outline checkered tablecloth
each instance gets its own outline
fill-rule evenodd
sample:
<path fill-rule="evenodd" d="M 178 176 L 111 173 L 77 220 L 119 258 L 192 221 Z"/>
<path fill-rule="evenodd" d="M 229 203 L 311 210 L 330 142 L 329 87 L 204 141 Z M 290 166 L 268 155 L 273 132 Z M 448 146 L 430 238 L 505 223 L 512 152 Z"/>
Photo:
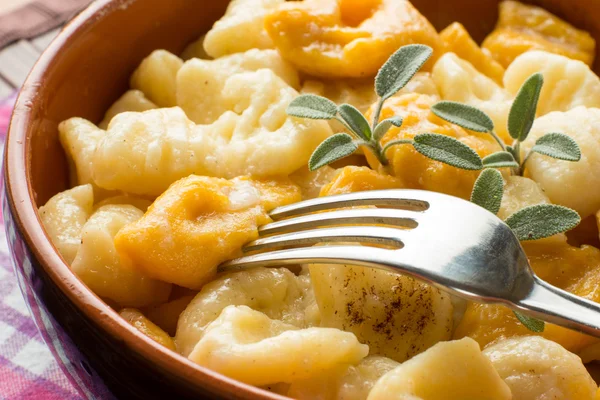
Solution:
<path fill-rule="evenodd" d="M 30 315 L 17 283 L 8 253 L 2 216 L 0 211 L 0 390 L 0 400 L 75 400 L 80 398 L 61 370 L 59 366 L 44 343 Z M 3 150 L 4 141 L 14 99 L 14 95 L 8 99 L 0 102 L 0 154 Z"/>

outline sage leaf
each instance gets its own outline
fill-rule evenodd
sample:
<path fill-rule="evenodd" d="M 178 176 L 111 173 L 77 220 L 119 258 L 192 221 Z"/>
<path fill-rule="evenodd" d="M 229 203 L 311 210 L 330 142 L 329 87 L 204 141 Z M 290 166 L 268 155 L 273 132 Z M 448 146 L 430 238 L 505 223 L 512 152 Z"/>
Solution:
<path fill-rule="evenodd" d="M 353 106 L 349 104 L 343 104 L 338 107 L 338 111 L 340 115 L 343 119 L 349 126 L 355 134 L 366 141 L 369 141 L 371 138 L 371 129 L 369 123 L 361 112 Z"/>
<path fill-rule="evenodd" d="M 338 110 L 336 104 L 328 99 L 320 96 L 309 94 L 305 94 L 297 97 L 290 103 L 287 109 L 287 115 L 303 118 L 322 120 L 332 120 L 336 115 Z"/>
<path fill-rule="evenodd" d="M 375 129 L 373 133 L 373 137 L 376 142 L 378 142 L 382 139 L 392 126 L 401 127 L 403 123 L 403 119 L 399 116 L 395 116 L 384 120 L 379 123 Z"/>
<path fill-rule="evenodd" d="M 504 185 L 502 174 L 495 169 L 485 169 L 479 176 L 476 181 L 471 196 L 471 202 L 472 202 L 486 209 L 496 215 L 500 209 L 503 195 Z"/>
<path fill-rule="evenodd" d="M 574 228 L 580 223 L 581 219 L 577 212 L 569 208 L 557 205 L 547 204 L 539 204 L 524 208 L 511 215 L 506 222 L 520 241 L 535 240 L 545 238 L 567 231 Z"/>
<path fill-rule="evenodd" d="M 502 168 L 504 167 L 517 168 L 520 166 L 516 161 L 511 153 L 505 151 L 501 151 L 489 155 L 483 158 L 483 168 Z"/>
<path fill-rule="evenodd" d="M 309 168 L 311 172 L 354 153 L 358 149 L 358 145 L 354 142 L 352 137 L 348 134 L 344 133 L 338 133 L 328 138 L 322 142 L 312 154 L 309 161 Z"/>
<path fill-rule="evenodd" d="M 517 157 L 517 153 L 515 148 L 509 145 L 506 146 L 506 151 L 510 153 L 516 161 Z"/>
<path fill-rule="evenodd" d="M 449 101 L 442 101 L 435 104 L 431 107 L 431 111 L 437 116 L 447 121 L 464 128 L 476 132 L 492 132 L 494 129 L 494 125 L 492 119 L 484 112 L 474 107 L 461 103 Z"/>
<path fill-rule="evenodd" d="M 535 73 L 527 79 L 520 89 L 511 107 L 508 118 L 508 129 L 509 133 L 512 138 L 522 142 L 526 139 L 530 131 L 536 116 L 538 102 L 544 80 L 542 73 Z"/>
<path fill-rule="evenodd" d="M 540 333 L 544 331 L 545 325 L 544 321 L 539 320 L 535 318 L 527 316 L 517 311 L 513 311 L 518 320 L 529 330 L 536 333 Z"/>
<path fill-rule="evenodd" d="M 459 168 L 467 170 L 479 170 L 483 168 L 482 160 L 476 152 L 468 146 L 457 140 L 451 137 L 439 134 L 431 133 L 424 133 L 415 136 L 413 145 L 416 150 L 423 155 L 434 160 Z"/>
<path fill-rule="evenodd" d="M 548 133 L 537 140 L 531 151 L 558 159 L 569 161 L 579 161 L 581 158 L 581 150 L 577 143 L 570 137 L 564 134 L 558 133 Z"/>
<path fill-rule="evenodd" d="M 394 95 L 407 84 L 432 55 L 433 51 L 431 47 L 424 45 L 414 44 L 402 47 L 391 56 L 381 68 L 378 73 L 375 80 L 375 89 L 378 96 L 384 101 Z"/>

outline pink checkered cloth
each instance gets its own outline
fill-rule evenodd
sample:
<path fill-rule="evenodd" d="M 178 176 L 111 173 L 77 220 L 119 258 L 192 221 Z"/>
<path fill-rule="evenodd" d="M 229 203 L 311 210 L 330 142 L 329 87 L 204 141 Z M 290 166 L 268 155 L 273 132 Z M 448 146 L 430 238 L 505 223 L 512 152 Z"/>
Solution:
<path fill-rule="evenodd" d="M 0 209 L 0 393 L 0 400 L 75 400 L 81 398 L 63 373 L 39 334 L 29 312 L 17 283 L 8 253 L 3 220 Z M 3 151 L 5 138 L 11 111 L 14 103 L 14 96 L 0 103 L 0 156 Z"/>

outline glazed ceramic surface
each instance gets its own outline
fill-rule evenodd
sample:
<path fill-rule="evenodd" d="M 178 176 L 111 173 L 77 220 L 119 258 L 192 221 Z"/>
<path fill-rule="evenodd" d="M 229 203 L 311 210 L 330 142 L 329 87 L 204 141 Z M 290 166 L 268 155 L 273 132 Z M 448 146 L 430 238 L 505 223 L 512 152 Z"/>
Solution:
<path fill-rule="evenodd" d="M 67 164 L 57 137 L 58 122 L 74 116 L 80 116 L 97 122 L 111 103 L 127 88 L 128 78 L 140 61 L 154 49 L 161 48 L 177 52 L 208 29 L 224 13 L 227 0 L 99 0 L 69 24 L 42 57 L 24 86 L 18 101 L 10 129 L 5 153 L 2 202 L 9 243 L 20 286 L 42 335 L 69 378 L 84 398 L 195 399 L 208 398 L 276 399 L 281 397 L 234 381 L 194 364 L 148 339 L 124 321 L 75 277 L 57 253 L 43 231 L 37 213 L 37 208 L 55 194 L 67 188 L 68 176 Z M 416 0 L 412 2 L 440 29 L 456 20 L 463 23 L 475 39 L 481 40 L 494 26 L 497 16 L 497 0 Z M 600 39 L 600 3 L 596 0 L 538 0 L 533 3 L 544 7 Z"/>

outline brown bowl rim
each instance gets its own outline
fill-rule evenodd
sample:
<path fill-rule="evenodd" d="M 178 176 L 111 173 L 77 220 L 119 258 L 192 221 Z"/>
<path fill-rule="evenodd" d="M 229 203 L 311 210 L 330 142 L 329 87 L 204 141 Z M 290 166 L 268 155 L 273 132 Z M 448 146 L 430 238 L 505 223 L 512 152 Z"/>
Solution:
<path fill-rule="evenodd" d="M 60 56 L 61 51 L 69 47 L 83 31 L 87 30 L 99 19 L 132 0 L 97 0 L 74 18 L 59 34 L 41 56 L 28 76 L 18 96 L 7 135 L 4 159 L 5 167 L 5 184 L 7 195 L 14 209 L 15 222 L 33 254 L 52 281 L 85 315 L 96 323 L 102 330 L 119 339 L 128 347 L 162 369 L 173 371 L 193 386 L 209 387 L 215 392 L 238 398 L 279 400 L 288 398 L 232 379 L 199 365 L 153 341 L 125 321 L 110 307 L 97 296 L 73 273 L 57 251 L 43 228 L 35 203 L 33 188 L 28 177 L 31 164 L 31 145 L 27 132 L 32 120 L 32 110 L 31 103 L 35 102 L 46 78 L 46 73 Z"/>

